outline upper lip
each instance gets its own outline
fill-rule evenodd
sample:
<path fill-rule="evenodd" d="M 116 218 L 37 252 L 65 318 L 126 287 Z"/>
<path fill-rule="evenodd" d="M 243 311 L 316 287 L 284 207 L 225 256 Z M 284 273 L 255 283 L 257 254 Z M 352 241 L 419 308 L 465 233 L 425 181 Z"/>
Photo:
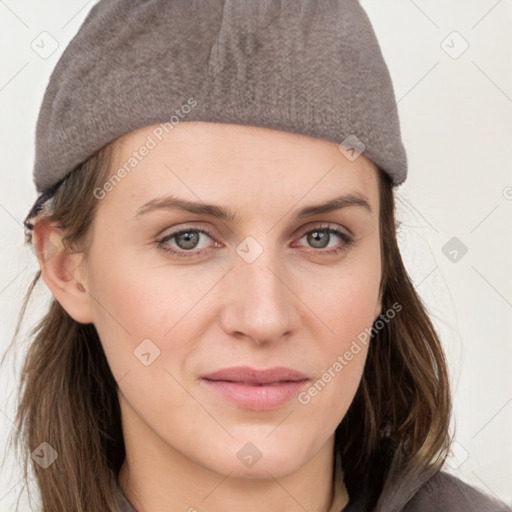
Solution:
<path fill-rule="evenodd" d="M 309 378 L 306 375 L 293 369 L 285 367 L 277 367 L 261 370 L 245 366 L 240 366 L 223 369 L 202 376 L 203 379 L 218 381 L 224 381 L 237 382 L 251 384 L 262 384 L 273 383 L 283 381 L 301 381 Z"/>

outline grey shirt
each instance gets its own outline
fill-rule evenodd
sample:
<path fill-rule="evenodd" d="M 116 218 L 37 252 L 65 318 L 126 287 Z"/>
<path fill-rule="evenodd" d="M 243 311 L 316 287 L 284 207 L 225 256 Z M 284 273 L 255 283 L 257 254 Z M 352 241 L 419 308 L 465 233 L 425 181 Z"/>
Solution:
<path fill-rule="evenodd" d="M 503 503 L 481 492 L 448 473 L 441 471 L 422 484 L 412 498 L 405 503 L 399 503 L 389 504 L 373 510 L 380 512 L 512 512 L 512 510 Z M 350 500 L 347 506 L 343 508 L 343 512 L 371 512 L 367 505 L 368 493 L 363 493 L 355 500 Z M 119 487 L 116 488 L 119 507 L 116 512 L 137 512 Z"/>

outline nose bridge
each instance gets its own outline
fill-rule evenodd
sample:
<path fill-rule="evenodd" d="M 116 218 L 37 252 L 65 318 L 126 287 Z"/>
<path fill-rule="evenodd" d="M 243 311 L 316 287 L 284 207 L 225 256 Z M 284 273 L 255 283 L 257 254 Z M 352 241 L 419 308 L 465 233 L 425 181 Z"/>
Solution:
<path fill-rule="evenodd" d="M 294 312 L 294 296 L 290 289 L 291 285 L 286 283 L 286 272 L 279 253 L 278 249 L 270 246 L 265 247 L 254 239 L 248 238 L 238 245 L 233 271 L 230 277 L 230 287 L 233 291 L 229 296 L 229 300 L 226 306 L 229 312 L 227 329 L 232 332 L 240 332 L 249 336 L 259 342 L 270 341 L 279 337 L 293 329 L 297 316 Z"/>

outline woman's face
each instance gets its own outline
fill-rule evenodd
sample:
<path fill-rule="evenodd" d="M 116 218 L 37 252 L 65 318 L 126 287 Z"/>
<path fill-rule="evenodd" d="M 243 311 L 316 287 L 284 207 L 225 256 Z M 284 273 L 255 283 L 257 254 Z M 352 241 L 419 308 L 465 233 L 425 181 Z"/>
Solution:
<path fill-rule="evenodd" d="M 92 245 L 80 276 L 88 292 L 90 321 L 94 322 L 119 389 L 125 433 L 141 445 L 150 457 L 177 457 L 225 475 L 277 477 L 292 472 L 312 459 L 329 442 L 353 399 L 363 371 L 368 347 L 357 339 L 380 313 L 379 288 L 381 274 L 378 183 L 375 165 L 362 156 L 350 161 L 334 144 L 284 132 L 244 126 L 185 122 L 175 127 L 168 135 L 155 137 L 155 125 L 125 135 L 115 153 L 115 178 L 95 193 L 100 203 L 93 227 Z M 236 366 L 262 370 L 286 367 L 290 372 L 262 375 L 241 371 L 211 375 Z M 351 196 L 336 209 L 313 212 L 307 209 L 326 205 L 341 196 Z M 194 203 L 194 212 L 171 206 L 171 199 Z"/>

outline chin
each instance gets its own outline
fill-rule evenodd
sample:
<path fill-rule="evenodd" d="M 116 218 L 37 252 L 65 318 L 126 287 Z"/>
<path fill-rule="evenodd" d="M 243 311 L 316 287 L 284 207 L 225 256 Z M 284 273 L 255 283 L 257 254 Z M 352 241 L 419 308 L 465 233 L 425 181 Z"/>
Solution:
<path fill-rule="evenodd" d="M 226 443 L 218 446 L 209 453 L 209 460 L 203 461 L 203 465 L 216 472 L 224 475 L 229 474 L 231 478 L 254 479 L 263 478 L 268 480 L 269 474 L 276 478 L 280 478 L 296 471 L 308 461 L 308 452 L 314 452 L 314 447 L 307 448 L 302 441 L 291 442 L 277 436 L 275 439 L 261 437 L 257 439 L 253 436 L 232 439 L 226 446 Z"/>

